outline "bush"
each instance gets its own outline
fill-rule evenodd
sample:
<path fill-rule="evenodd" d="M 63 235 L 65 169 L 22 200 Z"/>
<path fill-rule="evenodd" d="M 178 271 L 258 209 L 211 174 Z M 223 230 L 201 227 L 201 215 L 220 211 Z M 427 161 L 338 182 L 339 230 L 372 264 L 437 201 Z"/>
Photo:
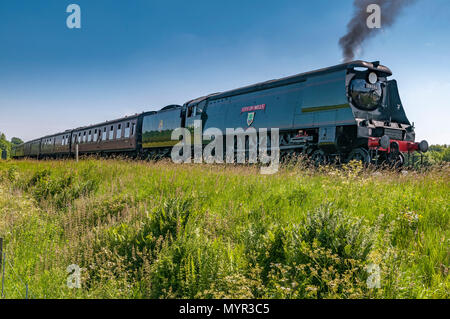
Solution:
<path fill-rule="evenodd" d="M 302 230 L 302 239 L 311 246 L 316 240 L 321 247 L 331 250 L 332 253 L 337 255 L 342 258 L 349 258 L 365 261 L 372 247 L 373 241 L 371 230 L 364 225 L 364 219 L 360 218 L 351 217 L 351 215 L 339 209 L 334 209 L 330 204 L 319 209 L 313 213 L 308 213 L 305 224 Z"/>
<path fill-rule="evenodd" d="M 139 269 L 146 263 L 152 263 L 163 246 L 171 246 L 173 241 L 183 234 L 186 224 L 191 213 L 192 200 L 190 198 L 184 199 L 176 199 L 172 198 L 165 201 L 156 207 L 152 213 L 135 223 L 128 224 L 123 222 L 117 225 L 109 227 L 105 229 L 99 228 L 96 241 L 94 244 L 94 254 L 107 255 L 112 255 L 121 260 L 121 264 L 130 274 L 136 280 L 142 280 L 139 274 L 133 271 Z M 99 274 L 105 270 L 102 265 L 96 265 L 95 269 L 91 267 L 91 278 L 98 278 Z M 114 273 L 118 272 L 108 269 Z M 91 261 L 84 261 L 88 264 Z M 80 247 L 81 250 L 86 247 Z"/>
<path fill-rule="evenodd" d="M 78 176 L 72 173 L 61 176 L 52 175 L 51 171 L 47 169 L 36 172 L 31 178 L 27 184 L 26 189 L 32 193 L 34 198 L 40 203 L 47 201 L 58 209 L 65 209 L 72 204 L 74 200 L 82 196 L 86 196 L 92 192 L 97 191 L 99 183 L 97 179 L 90 179 L 84 172 Z"/>
<path fill-rule="evenodd" d="M 244 270 L 247 265 L 241 254 L 242 246 L 232 247 L 220 239 L 210 240 L 200 234 L 199 236 L 180 237 L 171 245 L 164 244 L 158 255 L 150 273 L 151 293 L 150 298 L 211 298 L 215 297 L 230 298 L 234 297 L 245 298 L 253 297 L 251 290 L 254 283 L 245 277 Z M 244 286 L 234 286 L 239 283 Z"/>
<path fill-rule="evenodd" d="M 364 227 L 364 220 L 349 217 L 343 211 L 335 209 L 330 205 L 322 207 L 313 213 L 309 213 L 303 225 L 278 226 L 274 231 L 269 231 L 265 239 L 267 252 L 259 252 L 258 261 L 262 268 L 262 279 L 266 286 L 269 298 L 305 298 L 312 297 L 316 298 L 355 297 L 361 297 L 365 291 L 364 280 L 368 277 L 364 269 L 368 262 L 368 258 L 373 242 L 370 228 Z"/>
<path fill-rule="evenodd" d="M 92 210 L 92 214 L 90 217 L 89 225 L 95 225 L 100 224 L 104 222 L 111 217 L 118 217 L 120 213 L 133 204 L 133 198 L 128 194 L 116 194 L 111 197 L 107 197 L 91 205 L 90 210 Z"/>

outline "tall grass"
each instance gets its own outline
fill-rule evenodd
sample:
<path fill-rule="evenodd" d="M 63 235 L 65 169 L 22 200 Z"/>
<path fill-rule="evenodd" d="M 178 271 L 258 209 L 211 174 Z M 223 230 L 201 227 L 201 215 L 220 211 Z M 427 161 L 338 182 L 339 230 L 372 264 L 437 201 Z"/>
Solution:
<path fill-rule="evenodd" d="M 286 164 L 275 176 L 260 175 L 256 166 L 192 165 L 177 165 L 166 161 L 144 162 L 121 160 L 87 160 L 76 163 L 72 161 L 9 161 L 0 163 L 0 237 L 4 237 L 7 256 L 18 275 L 8 274 L 6 281 L 6 298 L 23 298 L 23 288 L 18 278 L 28 282 L 32 297 L 39 298 L 448 298 L 450 294 L 448 271 L 450 258 L 449 239 L 450 166 L 442 166 L 420 171 L 404 172 L 366 169 L 354 163 L 339 169 L 329 167 L 313 169 L 297 163 Z M 66 284 L 68 274 L 65 269 L 73 263 L 82 267 L 82 289 L 69 289 Z M 374 263 L 380 267 L 380 288 L 369 288 L 367 266 Z"/>

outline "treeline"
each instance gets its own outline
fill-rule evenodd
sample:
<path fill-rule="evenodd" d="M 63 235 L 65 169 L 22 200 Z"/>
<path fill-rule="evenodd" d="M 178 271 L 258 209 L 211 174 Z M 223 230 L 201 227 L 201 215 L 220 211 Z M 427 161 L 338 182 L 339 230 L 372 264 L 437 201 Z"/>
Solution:
<path fill-rule="evenodd" d="M 423 165 L 428 166 L 437 165 L 442 164 L 446 162 L 450 162 L 450 145 L 443 144 L 445 145 L 431 145 L 427 153 L 420 154 L 418 153 L 413 153 L 409 158 L 406 154 L 405 157 L 406 165 L 409 166 L 418 167 Z"/>
<path fill-rule="evenodd" d="M 3 152 L 4 151 L 6 151 L 7 156 L 5 157 L 9 158 L 11 153 L 11 149 L 13 145 L 19 145 L 23 143 L 23 142 L 20 138 L 14 137 L 10 140 L 12 141 L 8 141 L 5 135 L 5 134 L 0 132 L 0 159 Z"/>
<path fill-rule="evenodd" d="M 431 145 L 429 151 L 429 157 L 435 161 L 436 162 L 450 162 L 450 145 Z"/>
<path fill-rule="evenodd" d="M 438 164 L 444 162 L 450 162 L 450 145 L 445 144 L 443 145 L 431 145 L 427 153 L 424 154 L 424 160 L 429 163 L 432 164 Z"/>

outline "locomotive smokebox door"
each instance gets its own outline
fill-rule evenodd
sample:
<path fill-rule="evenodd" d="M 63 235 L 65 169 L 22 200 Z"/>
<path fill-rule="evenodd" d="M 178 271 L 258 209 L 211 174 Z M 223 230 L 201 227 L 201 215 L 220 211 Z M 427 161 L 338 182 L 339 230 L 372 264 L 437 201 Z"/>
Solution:
<path fill-rule="evenodd" d="M 335 126 L 329 126 L 327 127 L 323 127 L 319 128 L 319 144 L 329 145 L 330 144 L 335 144 L 336 128 Z"/>

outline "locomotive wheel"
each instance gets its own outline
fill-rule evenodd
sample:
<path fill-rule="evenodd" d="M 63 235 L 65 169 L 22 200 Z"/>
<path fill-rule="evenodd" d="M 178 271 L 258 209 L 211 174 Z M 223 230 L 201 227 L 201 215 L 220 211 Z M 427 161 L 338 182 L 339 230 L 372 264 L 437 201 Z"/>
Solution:
<path fill-rule="evenodd" d="M 404 157 L 401 153 L 399 149 L 399 147 L 397 143 L 391 143 L 390 148 L 391 148 L 391 152 L 388 154 L 387 159 L 387 160 L 389 164 L 392 168 L 399 168 L 403 166 L 404 162 Z"/>
<path fill-rule="evenodd" d="M 347 159 L 348 163 L 349 162 L 353 160 L 358 161 L 364 164 L 369 164 L 371 160 L 369 152 L 366 149 L 362 148 L 357 148 L 353 150 L 352 150 Z"/>
<path fill-rule="evenodd" d="M 316 167 L 320 166 L 321 165 L 326 165 L 328 161 L 327 162 L 327 157 L 323 151 L 321 150 L 316 150 L 312 153 L 311 158 L 311 160 Z"/>
<path fill-rule="evenodd" d="M 388 154 L 387 160 L 389 164 L 392 168 L 401 168 L 404 164 L 405 160 L 403 154 L 402 154 L 399 152 L 392 152 Z"/>

